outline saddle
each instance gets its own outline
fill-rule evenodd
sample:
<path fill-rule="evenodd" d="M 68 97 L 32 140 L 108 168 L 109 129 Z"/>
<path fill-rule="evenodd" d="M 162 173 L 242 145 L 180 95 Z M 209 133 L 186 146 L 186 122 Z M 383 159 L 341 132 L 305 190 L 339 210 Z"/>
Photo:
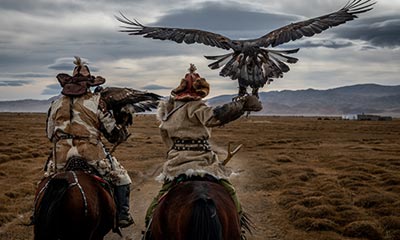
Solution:
<path fill-rule="evenodd" d="M 181 174 L 174 178 L 173 182 L 172 187 L 182 182 L 191 181 L 208 181 L 212 182 L 219 183 L 218 179 L 213 176 L 209 174 L 206 174 L 202 176 L 196 175 L 191 175 L 189 176 L 185 174 Z"/>
<path fill-rule="evenodd" d="M 63 170 L 66 171 L 81 171 L 85 172 L 89 174 L 100 183 L 100 185 L 104 187 L 112 196 L 113 194 L 111 184 L 101 176 L 99 172 L 84 159 L 80 157 L 74 156 L 70 158 L 69 158 L 66 163 Z"/>
<path fill-rule="evenodd" d="M 68 159 L 64 167 L 64 171 L 82 171 L 93 174 L 100 176 L 97 170 L 95 168 L 88 164 L 86 160 L 80 157 L 74 156 Z"/>
<path fill-rule="evenodd" d="M 74 156 L 67 160 L 67 162 L 64 167 L 64 171 L 83 171 L 89 174 L 112 196 L 113 200 L 114 198 L 114 190 L 111 183 L 109 182 L 101 176 L 99 172 L 84 159 L 80 157 Z M 116 233 L 122 237 L 122 234 L 120 228 L 115 225 L 112 231 Z M 115 221 L 117 220 L 116 218 Z"/>
<path fill-rule="evenodd" d="M 206 174 L 202 176 L 196 175 L 192 175 L 180 174 L 171 181 L 165 193 L 158 199 L 158 203 L 160 203 L 168 194 L 172 189 L 181 183 L 187 182 L 190 181 L 207 181 L 216 183 L 220 184 L 219 180 L 213 176 L 209 174 Z"/>

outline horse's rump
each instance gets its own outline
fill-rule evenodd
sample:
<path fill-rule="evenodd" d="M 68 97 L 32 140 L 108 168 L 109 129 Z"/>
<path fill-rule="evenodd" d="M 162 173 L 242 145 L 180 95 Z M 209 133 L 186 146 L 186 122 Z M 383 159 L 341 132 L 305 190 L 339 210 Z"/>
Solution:
<path fill-rule="evenodd" d="M 115 225 L 115 206 L 114 201 L 110 193 L 93 176 L 82 171 L 69 171 L 67 172 L 60 172 L 43 179 L 39 185 L 36 193 L 34 219 L 33 218 L 35 240 L 44 239 L 100 239 L 112 229 Z"/>
<path fill-rule="evenodd" d="M 241 230 L 239 217 L 234 202 L 226 189 L 218 183 L 209 181 L 186 181 L 178 184 L 173 187 L 160 202 L 154 212 L 151 227 L 151 235 L 150 239 L 173 239 L 177 240 L 192 239 L 214 240 L 221 239 L 226 239 L 239 240 L 241 235 Z"/>
<path fill-rule="evenodd" d="M 68 188 L 69 182 L 65 179 L 51 179 L 46 186 L 46 190 L 40 200 L 40 202 L 35 209 L 34 217 L 33 222 L 35 225 L 35 239 L 51 239 L 52 236 L 56 236 L 56 234 L 59 230 L 60 220 L 57 216 L 59 216 L 61 210 L 62 200 Z"/>

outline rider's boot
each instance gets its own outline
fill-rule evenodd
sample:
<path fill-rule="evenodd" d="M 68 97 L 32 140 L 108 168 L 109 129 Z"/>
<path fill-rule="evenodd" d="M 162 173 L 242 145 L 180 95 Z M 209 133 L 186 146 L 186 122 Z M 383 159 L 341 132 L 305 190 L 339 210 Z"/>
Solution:
<path fill-rule="evenodd" d="M 116 186 L 114 190 L 114 194 L 117 210 L 117 223 L 118 227 L 123 228 L 127 227 L 133 224 L 134 222 L 133 218 L 129 212 L 130 185 L 128 184 L 129 185 Z"/>

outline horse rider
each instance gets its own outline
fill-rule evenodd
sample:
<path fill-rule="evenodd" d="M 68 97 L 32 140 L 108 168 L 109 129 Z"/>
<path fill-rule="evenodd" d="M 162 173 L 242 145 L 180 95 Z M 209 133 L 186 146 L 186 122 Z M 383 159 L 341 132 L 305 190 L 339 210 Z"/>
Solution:
<path fill-rule="evenodd" d="M 248 111 L 259 111 L 263 108 L 260 102 L 255 96 L 247 96 L 239 97 L 234 101 L 214 108 L 207 105 L 202 99 L 208 95 L 210 87 L 206 80 L 196 73 L 196 67 L 191 63 L 189 71 L 181 81 L 179 86 L 171 91 L 171 95 L 169 100 L 160 102 L 157 115 L 158 120 L 161 122 L 159 126 L 161 136 L 168 149 L 167 156 L 160 175 L 156 178 L 163 182 L 163 186 L 148 208 L 145 219 L 146 229 L 149 229 L 149 224 L 151 220 L 153 212 L 158 204 L 159 199 L 170 190 L 174 183 L 174 179 L 184 176 L 203 176 L 207 174 L 217 179 L 229 192 L 236 206 L 238 214 L 242 217 L 242 208 L 237 196 L 234 188 L 228 179 L 232 172 L 222 164 L 217 155 L 211 148 L 208 141 L 210 137 L 212 127 L 221 126 L 237 119 Z"/>
<path fill-rule="evenodd" d="M 117 226 L 122 228 L 127 227 L 134 223 L 133 219 L 129 211 L 129 206 L 130 188 L 131 180 L 127 172 L 121 164 L 108 151 L 105 147 L 101 139 L 102 134 L 110 143 L 117 144 L 126 140 L 128 136 L 128 126 L 117 124 L 112 112 L 106 108 L 107 104 L 100 98 L 100 94 L 90 92 L 90 87 L 98 86 L 105 83 L 105 79 L 100 76 L 95 77 L 91 75 L 87 64 L 76 56 L 75 65 L 72 76 L 64 73 L 57 74 L 57 78 L 62 88 L 62 96 L 51 103 L 47 118 L 46 127 L 47 136 L 53 144 L 52 155 L 49 159 L 45 167 L 46 172 L 45 177 L 63 170 L 68 160 L 72 157 L 78 157 L 86 161 L 91 166 L 106 180 L 111 183 L 114 189 L 114 197 L 117 208 Z"/>

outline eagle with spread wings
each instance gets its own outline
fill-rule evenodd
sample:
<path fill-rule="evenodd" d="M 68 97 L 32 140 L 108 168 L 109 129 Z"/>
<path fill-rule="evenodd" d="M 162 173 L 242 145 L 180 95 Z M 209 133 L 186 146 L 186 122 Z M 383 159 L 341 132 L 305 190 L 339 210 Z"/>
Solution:
<path fill-rule="evenodd" d="M 318 17 L 290 24 L 272 31 L 265 35 L 255 39 L 243 40 L 234 40 L 220 34 L 210 32 L 196 29 L 190 29 L 144 26 L 136 20 L 131 20 L 121 13 L 121 17 L 116 16 L 117 20 L 125 24 L 120 32 L 126 32 L 130 35 L 142 35 L 146 38 L 165 40 L 170 40 L 180 43 L 192 44 L 197 43 L 232 51 L 227 54 L 215 56 L 205 56 L 207 59 L 215 61 L 208 65 L 212 69 L 217 69 L 221 68 L 219 75 L 225 77 L 229 77 L 233 80 L 238 80 L 239 86 L 239 96 L 247 94 L 247 88 L 250 87 L 253 95 L 258 96 L 258 90 L 263 87 L 266 83 L 268 84 L 275 78 L 282 78 L 283 74 L 290 70 L 286 63 L 292 64 L 297 62 L 298 59 L 287 55 L 298 52 L 299 49 L 281 50 L 267 49 L 267 47 L 275 47 L 284 43 L 302 38 L 303 36 L 310 37 L 327 29 L 347 22 L 357 18 L 357 15 L 371 10 L 375 3 L 370 0 L 350 0 L 344 7 L 337 11 Z"/>

